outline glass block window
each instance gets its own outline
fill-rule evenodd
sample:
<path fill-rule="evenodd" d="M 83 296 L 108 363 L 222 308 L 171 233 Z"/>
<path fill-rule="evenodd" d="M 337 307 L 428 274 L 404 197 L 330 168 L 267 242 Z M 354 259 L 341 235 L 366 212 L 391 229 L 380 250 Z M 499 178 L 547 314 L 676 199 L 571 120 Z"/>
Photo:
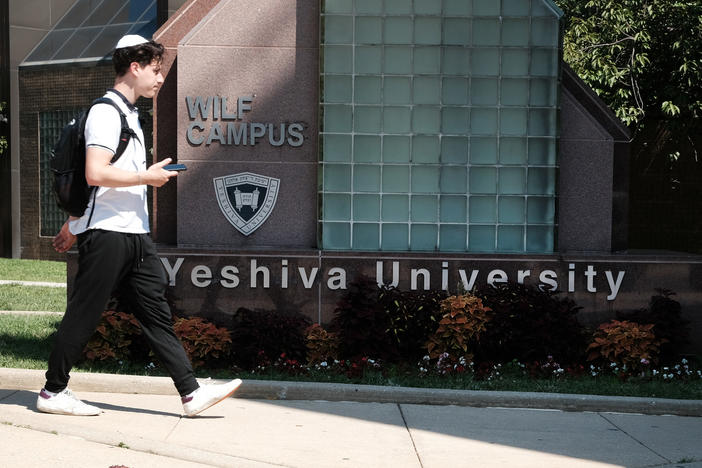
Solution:
<path fill-rule="evenodd" d="M 68 217 L 57 205 L 53 191 L 53 174 L 50 167 L 51 150 L 58 139 L 63 128 L 79 110 L 59 110 L 39 113 L 40 172 L 40 201 L 39 199 L 41 217 L 40 224 L 40 236 L 54 236 L 59 231 Z"/>
<path fill-rule="evenodd" d="M 118 40 L 125 34 L 137 34 L 150 39 L 157 28 L 157 0 L 77 0 L 64 16 L 25 59 L 23 66 L 43 64 L 75 62 L 96 61 L 110 56 Z"/>
<path fill-rule="evenodd" d="M 354 250 L 545 253 L 554 251 L 556 196 L 560 30 L 561 11 L 549 0 L 325 0 L 322 7 L 320 121 L 320 242 L 323 249 Z"/>

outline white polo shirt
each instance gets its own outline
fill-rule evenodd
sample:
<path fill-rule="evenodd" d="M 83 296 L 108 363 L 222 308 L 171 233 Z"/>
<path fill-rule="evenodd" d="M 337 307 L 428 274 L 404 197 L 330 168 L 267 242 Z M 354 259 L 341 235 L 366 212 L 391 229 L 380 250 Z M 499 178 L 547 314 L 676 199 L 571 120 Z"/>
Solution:
<path fill-rule="evenodd" d="M 115 188 L 99 187 L 95 199 L 95 208 L 88 226 L 93 201 L 92 196 L 83 216 L 69 224 L 70 232 L 76 235 L 90 229 L 100 229 L 128 233 L 148 233 L 149 229 L 146 185 Z M 87 147 L 100 147 L 115 153 L 118 145 L 121 128 L 120 116 L 115 108 L 108 104 L 101 103 L 92 107 L 87 118 L 84 133 Z M 135 131 L 138 138 L 132 137 L 123 154 L 113 165 L 123 170 L 135 172 L 147 170 L 143 133 L 138 118 L 138 110 L 123 99 L 121 95 L 111 90 L 104 95 L 119 106 L 126 116 L 129 127 Z"/>

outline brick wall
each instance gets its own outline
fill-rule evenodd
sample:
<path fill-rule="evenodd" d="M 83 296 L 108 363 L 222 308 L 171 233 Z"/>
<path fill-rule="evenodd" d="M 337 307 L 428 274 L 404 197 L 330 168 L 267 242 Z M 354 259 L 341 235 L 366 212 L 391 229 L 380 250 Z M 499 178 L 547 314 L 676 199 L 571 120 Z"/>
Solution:
<path fill-rule="evenodd" d="M 41 236 L 40 183 L 39 113 L 48 111 L 87 107 L 94 99 L 103 95 L 106 89 L 112 87 L 114 80 L 114 73 L 111 63 L 99 65 L 85 66 L 61 66 L 21 68 L 19 72 L 20 115 L 20 155 L 21 257 L 30 259 L 65 260 L 65 255 L 55 253 L 51 245 L 52 236 Z M 150 146 L 150 140 L 152 121 L 147 111 L 152 107 L 151 100 L 139 100 L 136 105 L 140 108 L 147 146 Z"/>

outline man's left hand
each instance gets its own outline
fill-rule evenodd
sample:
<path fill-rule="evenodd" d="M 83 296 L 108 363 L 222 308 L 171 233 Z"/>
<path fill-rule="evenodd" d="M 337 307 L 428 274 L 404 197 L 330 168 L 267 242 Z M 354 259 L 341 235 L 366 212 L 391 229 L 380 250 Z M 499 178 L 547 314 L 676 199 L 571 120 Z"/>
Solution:
<path fill-rule="evenodd" d="M 52 245 L 57 252 L 63 253 L 69 250 L 76 240 L 76 236 L 71 233 L 69 229 L 69 221 L 67 220 L 64 224 L 59 232 L 53 239 Z"/>

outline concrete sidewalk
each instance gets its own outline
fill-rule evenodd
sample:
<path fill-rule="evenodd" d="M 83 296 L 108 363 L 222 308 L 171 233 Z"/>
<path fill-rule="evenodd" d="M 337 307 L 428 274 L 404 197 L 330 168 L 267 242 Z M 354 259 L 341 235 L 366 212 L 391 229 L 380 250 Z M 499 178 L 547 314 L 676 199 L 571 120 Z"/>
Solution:
<path fill-rule="evenodd" d="M 375 394 L 379 402 L 353 401 L 287 400 L 292 394 L 266 395 L 261 381 L 246 381 L 236 396 L 212 407 L 196 418 L 181 418 L 182 406 L 168 378 L 74 374 L 71 385 L 80 398 L 106 411 L 98 417 L 77 417 L 41 414 L 35 410 L 36 392 L 42 383 L 40 372 L 0 368 L 0 467 L 68 466 L 73 467 L 175 467 L 202 466 L 267 467 L 414 467 L 433 468 L 456 467 L 649 467 L 654 466 L 702 468 L 702 417 L 603 412 L 576 412 L 549 409 L 486 407 L 388 402 L 388 394 Z M 340 387 L 342 394 L 351 397 L 357 393 Z M 323 390 L 311 391 L 311 396 L 324 396 Z M 285 383 L 273 382 L 269 391 L 277 388 Z M 633 411 L 632 402 L 627 401 L 624 410 Z"/>

